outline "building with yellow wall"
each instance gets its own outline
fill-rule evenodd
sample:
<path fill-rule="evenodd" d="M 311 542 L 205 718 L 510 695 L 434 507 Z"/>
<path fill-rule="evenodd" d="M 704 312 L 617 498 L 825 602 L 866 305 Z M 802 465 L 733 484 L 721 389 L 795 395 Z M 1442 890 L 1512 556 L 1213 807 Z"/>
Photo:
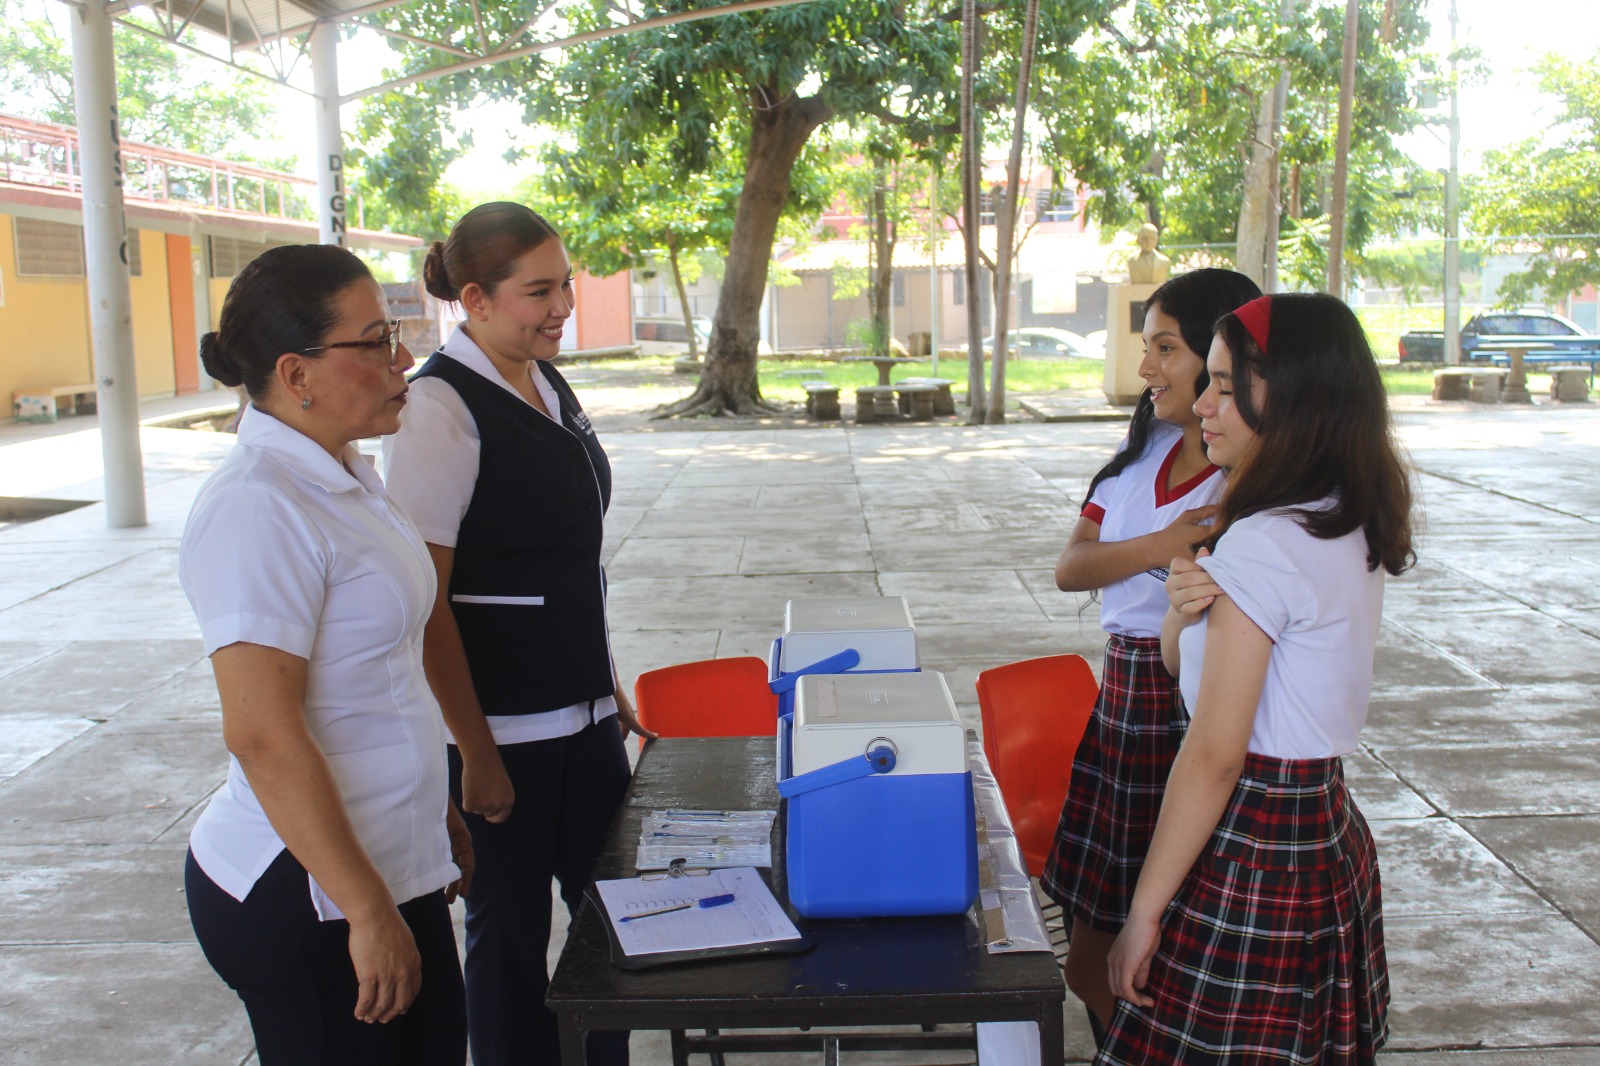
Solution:
<path fill-rule="evenodd" d="M 318 226 L 311 208 L 314 181 L 217 159 L 126 142 L 122 143 L 133 334 L 138 393 L 146 398 L 192 392 L 214 385 L 200 370 L 197 338 L 212 327 L 227 286 L 240 267 L 270 246 L 317 241 Z M 0 398 L 22 391 L 84 385 L 94 379 L 78 179 L 76 132 L 73 128 L 0 115 Z M 348 243 L 357 250 L 403 250 L 420 246 L 418 238 L 351 228 Z"/>

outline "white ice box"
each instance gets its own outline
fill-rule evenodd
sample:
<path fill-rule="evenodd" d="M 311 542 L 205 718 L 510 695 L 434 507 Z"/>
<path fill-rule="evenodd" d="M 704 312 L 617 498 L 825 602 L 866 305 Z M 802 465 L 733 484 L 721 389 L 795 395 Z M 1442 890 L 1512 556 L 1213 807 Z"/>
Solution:
<path fill-rule="evenodd" d="M 964 730 L 943 675 L 935 672 L 902 673 L 810 675 L 799 678 L 794 716 L 780 721 L 780 793 L 787 799 L 786 848 L 789 894 L 797 910 L 806 917 L 833 918 L 964 913 L 977 893 L 975 817 Z"/>

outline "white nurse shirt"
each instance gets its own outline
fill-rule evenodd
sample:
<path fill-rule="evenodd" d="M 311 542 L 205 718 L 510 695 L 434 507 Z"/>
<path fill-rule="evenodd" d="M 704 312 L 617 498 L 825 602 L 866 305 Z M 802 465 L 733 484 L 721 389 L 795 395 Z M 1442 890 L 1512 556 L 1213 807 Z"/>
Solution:
<path fill-rule="evenodd" d="M 304 435 L 252 406 L 239 425 L 238 444 L 197 494 L 179 549 L 179 579 L 197 615 L 207 654 L 239 641 L 272 647 L 309 660 L 305 715 L 311 733 L 326 757 L 358 837 L 398 904 L 442 888 L 458 877 L 446 833 L 447 775 L 441 713 L 424 676 L 421 636 L 433 602 L 435 574 L 421 538 L 406 516 L 387 500 L 380 479 L 353 447 L 346 447 L 342 463 Z M 230 757 L 227 780 L 197 821 L 189 841 L 199 867 L 222 889 L 241 901 L 284 846 L 263 812 L 238 761 Z M 311 897 L 323 921 L 343 916 L 311 877 Z"/>

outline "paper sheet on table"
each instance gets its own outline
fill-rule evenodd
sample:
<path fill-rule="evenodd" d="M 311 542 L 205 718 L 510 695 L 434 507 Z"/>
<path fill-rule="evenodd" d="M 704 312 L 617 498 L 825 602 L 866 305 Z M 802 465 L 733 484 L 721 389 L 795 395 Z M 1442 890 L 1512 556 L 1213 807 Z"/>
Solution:
<path fill-rule="evenodd" d="M 632 878 L 598 881 L 596 885 L 622 951 L 629 956 L 726 948 L 800 939 L 801 935 L 754 867 L 711 870 L 706 876 L 651 879 Z M 733 903 L 711 908 L 693 907 L 632 922 L 620 922 L 621 917 L 723 894 L 733 894 Z"/>

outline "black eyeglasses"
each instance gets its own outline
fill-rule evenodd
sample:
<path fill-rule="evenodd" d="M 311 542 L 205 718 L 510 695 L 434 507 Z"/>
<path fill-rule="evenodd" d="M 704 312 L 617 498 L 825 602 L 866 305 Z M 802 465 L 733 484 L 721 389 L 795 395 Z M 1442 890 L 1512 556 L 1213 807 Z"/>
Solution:
<path fill-rule="evenodd" d="M 325 350 L 341 348 L 362 349 L 374 351 L 388 349 L 388 365 L 392 368 L 398 363 L 398 350 L 401 339 L 400 320 L 390 320 L 386 331 L 378 337 L 370 340 L 337 342 L 328 345 L 312 347 L 300 350 L 300 354 L 309 354 Z"/>

